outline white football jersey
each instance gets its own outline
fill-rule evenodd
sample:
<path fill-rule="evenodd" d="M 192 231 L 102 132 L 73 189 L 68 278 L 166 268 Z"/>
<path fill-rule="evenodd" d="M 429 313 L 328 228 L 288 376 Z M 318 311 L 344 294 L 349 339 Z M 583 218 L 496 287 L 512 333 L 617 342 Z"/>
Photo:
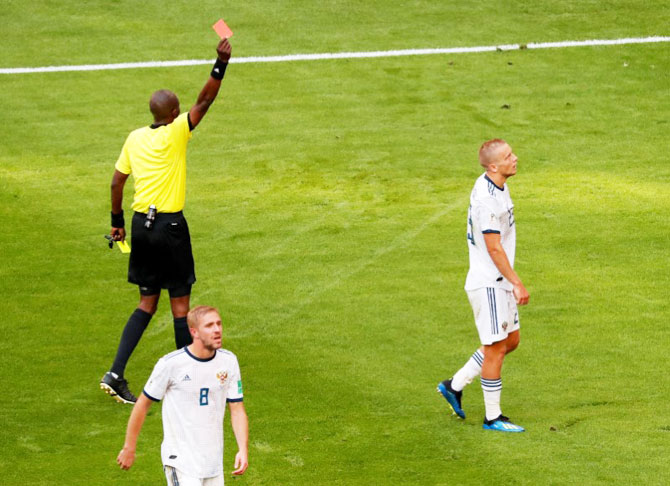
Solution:
<path fill-rule="evenodd" d="M 465 290 L 473 290 L 485 287 L 496 287 L 508 290 L 513 290 L 512 284 L 501 275 L 488 253 L 483 234 L 490 233 L 500 233 L 502 246 L 512 267 L 514 266 L 516 237 L 514 214 L 514 206 L 506 183 L 500 188 L 484 173 L 476 181 L 470 196 L 470 205 L 468 213 L 467 239 L 468 241 L 470 266 L 465 285 Z"/>
<path fill-rule="evenodd" d="M 237 357 L 228 350 L 219 349 L 211 359 L 202 360 L 189 353 L 188 346 L 162 357 L 156 364 L 143 392 L 150 400 L 163 401 L 162 414 L 164 437 L 161 449 L 162 462 L 177 469 L 190 476 L 201 478 L 217 476 L 223 473 L 223 421 L 227 402 L 243 401 L 242 383 Z"/>

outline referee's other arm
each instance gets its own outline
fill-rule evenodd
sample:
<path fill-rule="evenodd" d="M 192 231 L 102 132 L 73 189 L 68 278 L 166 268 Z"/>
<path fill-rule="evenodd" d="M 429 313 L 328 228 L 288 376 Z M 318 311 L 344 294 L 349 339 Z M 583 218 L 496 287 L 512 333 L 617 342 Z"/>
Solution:
<path fill-rule="evenodd" d="M 208 79 L 200 93 L 195 103 L 189 111 L 189 125 L 192 132 L 207 112 L 209 108 L 216 98 L 218 94 L 223 77 L 230 58 L 232 49 L 228 39 L 222 39 L 217 46 L 217 60 Z M 112 215 L 122 215 L 122 203 L 124 186 L 129 175 L 115 169 L 111 185 L 111 195 Z M 110 232 L 112 239 L 116 241 L 121 241 L 125 240 L 126 234 L 125 228 L 112 226 Z"/>

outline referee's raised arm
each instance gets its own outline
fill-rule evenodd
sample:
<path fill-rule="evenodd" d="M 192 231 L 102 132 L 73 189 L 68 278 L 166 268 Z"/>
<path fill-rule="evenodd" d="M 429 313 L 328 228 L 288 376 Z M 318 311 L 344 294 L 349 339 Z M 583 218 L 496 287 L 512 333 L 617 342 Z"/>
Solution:
<path fill-rule="evenodd" d="M 231 47 L 227 39 L 222 39 L 217 46 L 217 59 L 210 74 L 210 78 L 208 79 L 200 93 L 196 102 L 189 111 L 190 127 L 192 131 L 199 123 L 205 115 L 217 96 L 229 60 L 231 56 Z"/>

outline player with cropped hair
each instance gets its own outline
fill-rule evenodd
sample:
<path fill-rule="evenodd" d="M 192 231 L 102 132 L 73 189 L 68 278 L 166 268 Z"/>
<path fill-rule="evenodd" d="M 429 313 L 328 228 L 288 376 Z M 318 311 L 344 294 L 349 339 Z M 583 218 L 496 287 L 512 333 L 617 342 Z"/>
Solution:
<path fill-rule="evenodd" d="M 505 140 L 495 139 L 484 142 L 479 151 L 479 162 L 486 171 L 476 181 L 470 197 L 467 234 L 470 266 L 466 280 L 465 289 L 472 307 L 479 336 L 482 345 L 453 377 L 440 383 L 438 389 L 458 416 L 464 419 L 466 415 L 461 406 L 462 390 L 480 374 L 486 412 L 483 429 L 506 432 L 524 432 L 523 428 L 511 422 L 501 411 L 500 402 L 502 386 L 501 371 L 505 356 L 517 348 L 520 338 L 517 305 L 526 305 L 529 300 L 529 294 L 514 269 L 516 234 L 514 208 L 506 180 L 517 173 L 517 158 Z"/>
<path fill-rule="evenodd" d="M 230 410 L 232 427 L 238 447 L 232 474 L 241 476 L 248 467 L 248 421 L 243 402 L 242 382 L 238 361 L 234 354 L 221 348 L 221 319 L 216 308 L 205 306 L 197 306 L 188 313 L 187 320 L 193 340 L 192 344 L 162 357 L 157 363 L 141 395 L 134 406 L 128 424 L 124 446 L 116 460 L 122 469 L 128 470 L 134 463 L 137 439 L 149 409 L 153 402 L 163 401 L 162 412 L 164 438 L 161 448 L 161 456 L 168 485 L 195 486 L 223 486 L 223 423 L 226 403 Z"/>

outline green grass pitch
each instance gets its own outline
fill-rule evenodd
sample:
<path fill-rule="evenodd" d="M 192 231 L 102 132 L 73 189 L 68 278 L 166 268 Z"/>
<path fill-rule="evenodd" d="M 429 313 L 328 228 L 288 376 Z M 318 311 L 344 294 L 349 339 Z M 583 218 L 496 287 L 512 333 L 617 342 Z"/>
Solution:
<path fill-rule="evenodd" d="M 217 305 L 225 316 L 224 346 L 239 355 L 251 425 L 250 468 L 242 479 L 225 478 L 229 485 L 667 484 L 670 449 L 669 375 L 666 370 L 669 272 L 668 257 L 670 85 L 670 44 L 657 44 L 352 60 L 230 65 L 220 97 L 195 133 L 189 151 L 187 206 L 198 275 L 192 303 Z M 208 66 L 45 74 L 0 75 L 0 105 L 4 118 L 0 149 L 0 318 L 0 483 L 10 485 L 162 485 L 160 407 L 155 405 L 140 436 L 136 465 L 127 473 L 115 466 L 131 407 L 114 404 L 96 384 L 112 360 L 123 325 L 136 304 L 137 290 L 125 281 L 127 257 L 105 247 L 112 168 L 128 131 L 150 122 L 148 99 L 154 89 L 172 88 L 188 110 L 208 76 Z M 443 47 L 669 35 L 670 11 L 662 0 L 457 2 L 309 1 L 205 2 L 21 2 L 10 0 L 1 5 L 0 67 L 11 67 L 215 58 L 212 22 L 223 16 L 234 31 L 233 56 Z M 483 139 L 505 137 L 519 156 L 519 174 L 509 181 L 518 225 L 517 269 L 531 293 L 531 305 L 521 310 L 522 343 L 504 366 L 503 410 L 528 431 L 512 436 L 481 431 L 483 404 L 478 380 L 465 391 L 466 422 L 452 417 L 434 386 L 461 366 L 479 344 L 463 286 L 467 270 L 466 217 L 469 192 L 478 173 L 476 150 Z M 127 367 L 132 390 L 139 392 L 157 359 L 174 347 L 167 295 Z M 230 472 L 236 447 L 228 423 L 224 468 Z"/>

